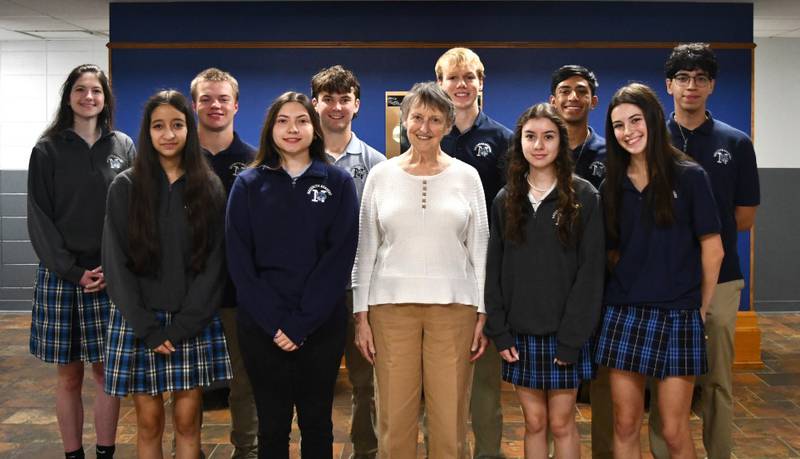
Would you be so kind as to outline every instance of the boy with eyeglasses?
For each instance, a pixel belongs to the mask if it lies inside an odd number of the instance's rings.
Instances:
[[[703,420],[703,440],[708,458],[730,458],[732,446],[732,366],[734,354],[734,335],[741,290],[744,286],[737,250],[737,231],[746,231],[752,227],[760,200],[758,174],[753,144],[746,134],[712,117],[707,108],[707,101],[715,87],[718,65],[715,55],[707,43],[688,43],[674,48],[665,65],[666,90],[674,99],[674,112],[669,118],[668,123],[672,144],[689,155],[704,168],[710,179],[722,226],[721,235],[725,252],[715,293],[705,321],[706,343],[709,371],[696,380],[701,392],[699,413]],[[656,458],[669,458],[669,453],[661,435],[661,420],[656,403],[651,400],[650,429],[651,451]]]

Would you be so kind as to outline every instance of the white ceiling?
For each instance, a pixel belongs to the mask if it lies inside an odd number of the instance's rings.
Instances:
[[[0,0],[0,40],[63,39],[107,39],[109,32],[109,2],[118,0]],[[754,3],[754,37],[771,37],[800,38],[800,0],[703,0],[707,2],[723,2]]]

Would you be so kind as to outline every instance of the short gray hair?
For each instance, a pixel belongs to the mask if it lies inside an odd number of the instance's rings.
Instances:
[[[435,81],[424,82],[416,83],[405,96],[401,104],[401,120],[405,121],[411,108],[418,104],[438,110],[444,114],[448,122],[448,126],[453,126],[455,119],[455,108],[449,96],[440,87]]]

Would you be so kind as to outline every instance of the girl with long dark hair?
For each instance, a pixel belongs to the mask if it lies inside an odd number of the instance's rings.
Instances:
[[[577,391],[580,381],[592,378],[591,338],[600,315],[605,260],[601,209],[597,192],[589,182],[573,174],[566,126],[551,104],[540,103],[527,109],[518,120],[508,158],[507,185],[497,194],[492,206],[492,223],[487,257],[486,290],[487,323],[484,331],[494,341],[503,361],[502,379],[515,385],[525,418],[525,455],[526,459],[547,457],[546,431],[553,433],[557,457],[576,458],[580,456],[579,437],[574,417]]]
[[[108,187],[117,174],[128,168],[134,156],[134,144],[128,136],[113,129],[114,99],[105,73],[96,65],[86,64],[73,68],[63,85],[57,114],[32,151],[28,173],[28,226],[31,242],[40,262],[35,280],[30,343],[30,352],[45,362],[57,364],[56,413],[66,458],[82,458],[83,406],[81,396],[85,362],[90,362],[97,390],[94,411],[98,458],[113,457],[119,400],[105,394],[102,389],[104,384],[103,351],[110,306],[101,259],[101,239]]]
[[[222,216],[225,195],[221,182],[206,163],[200,148],[194,116],[185,97],[175,90],[164,90],[153,95],[145,105],[139,140],[139,151],[132,168],[116,177],[109,190],[107,216],[103,236],[103,259],[111,297],[113,301],[106,350],[106,392],[119,398],[132,393],[137,415],[137,451],[140,458],[160,458],[164,421],[163,392],[172,392],[177,458],[197,458],[200,453],[200,429],[201,387],[231,378],[231,370],[221,323],[216,313],[221,301],[224,284],[224,228]]]
[[[713,295],[723,255],[718,214],[708,178],[704,170],[670,144],[662,108],[654,92],[643,84],[633,83],[619,89],[610,102],[606,118],[607,158],[607,179],[600,188],[604,209],[610,272],[604,295],[605,309],[599,334],[595,362],[609,368],[614,415],[614,456],[621,458],[641,457],[639,435],[644,409],[644,389],[647,378],[655,378],[658,403],[663,422],[662,432],[673,458],[694,458],[695,452],[689,429],[690,407],[695,377],[707,370],[703,324],[704,317]]]
[[[288,458],[292,417],[296,408],[301,434],[301,449],[303,458],[331,458],[333,437],[331,416],[335,382],[344,348],[347,317],[345,294],[356,251],[358,228],[358,201],[353,180],[345,170],[328,163],[319,117],[307,96],[288,91],[276,99],[269,108],[261,135],[259,151],[251,168],[239,174],[230,193],[226,224],[228,268],[237,290],[237,318],[241,352],[253,389],[259,420],[258,453],[260,458]]]

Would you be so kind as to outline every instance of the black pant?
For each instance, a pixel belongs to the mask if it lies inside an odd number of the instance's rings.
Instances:
[[[301,451],[303,459],[331,459],[333,438],[331,418],[335,384],[344,349],[347,318],[343,303],[322,326],[309,336],[298,350],[291,352],[284,351],[274,344],[272,337],[257,325],[247,313],[239,309],[237,319],[241,352],[253,390],[259,422],[258,458],[289,459],[289,439],[294,408],[296,408],[301,435]]]

